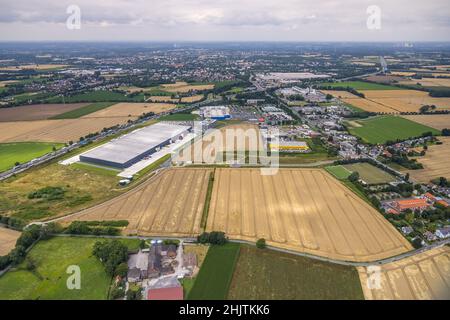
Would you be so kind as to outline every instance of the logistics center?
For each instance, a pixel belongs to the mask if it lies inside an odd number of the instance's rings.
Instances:
[[[154,153],[164,146],[183,138],[192,128],[189,126],[177,125],[162,123],[158,123],[147,127],[136,130],[132,132],[85,153],[80,156],[80,161],[95,164],[123,169],[128,167],[138,162]]]

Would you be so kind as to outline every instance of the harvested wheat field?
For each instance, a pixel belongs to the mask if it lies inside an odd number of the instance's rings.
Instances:
[[[176,106],[172,104],[156,103],[118,103],[106,108],[87,115],[81,118],[94,118],[117,117],[127,117],[129,116],[134,117],[138,117],[144,113],[153,112],[157,114],[169,111],[175,108]]]
[[[450,87],[450,78],[425,78],[418,80],[414,79],[413,83],[419,83],[423,86],[428,87],[435,87],[433,86],[440,87]]]
[[[412,72],[400,71],[393,71],[395,72],[390,72],[391,75],[398,76],[403,76],[407,77],[412,76],[416,74],[416,72]]]
[[[414,170],[409,170],[410,176],[414,181],[426,183],[433,179],[441,177],[445,177],[450,180],[450,167],[448,163],[448,159],[450,159],[450,137],[439,137],[438,139],[444,143],[441,145],[433,145],[429,146],[425,156],[417,158],[417,161],[423,165],[424,169]]]
[[[352,99],[340,99],[344,102],[365,111],[379,113],[398,113],[398,111],[381,104],[374,101],[368,100],[363,98],[359,98],[355,99],[351,98]]]
[[[335,97],[348,104],[365,111],[379,113],[398,113],[398,111],[391,108],[387,106],[374,101],[362,98],[355,95],[349,92],[345,91],[325,90],[320,90],[325,94],[330,94]],[[369,90],[372,91],[379,91],[377,90]],[[391,91],[397,91],[396,89]]]
[[[174,84],[166,84],[162,85],[164,91],[168,92],[179,93],[185,93],[194,90],[201,91],[214,89],[214,84],[203,84],[195,85],[189,84],[185,82],[178,82]]]
[[[148,101],[157,102],[162,102],[177,103],[181,100],[179,99],[171,98],[171,96],[150,96],[148,99]]]
[[[0,67],[0,71],[9,71],[28,70],[40,70],[57,69],[66,67],[69,65],[49,64],[32,64],[28,65],[12,66],[4,67]]]
[[[124,230],[124,234],[136,234],[148,236],[194,236],[200,233],[200,226],[210,175],[213,171],[209,169],[180,168],[176,169],[170,169],[162,172],[128,192],[102,204],[95,206],[63,220],[63,222],[75,221],[110,220],[128,220],[130,225]]]
[[[369,282],[375,287],[368,285],[368,277],[374,272],[364,267],[358,267],[359,275],[365,298],[368,300],[446,300],[450,299],[450,248],[446,246],[437,248],[394,262],[380,266],[380,283]],[[373,279],[373,275],[369,278]]]
[[[195,96],[183,97],[180,99],[181,103],[190,103],[197,102],[203,99],[204,97],[204,95],[193,95]]]
[[[104,127],[111,127],[118,124],[124,124],[131,118],[125,117],[112,117],[108,118],[83,118],[75,119],[53,120],[24,121],[8,122],[0,122],[0,143],[9,142],[60,142],[65,143],[71,141],[76,141],[81,137],[93,133],[101,131]]]
[[[175,83],[163,84],[160,86],[167,89],[168,88],[173,88],[171,89],[176,88],[183,87],[188,85],[188,83],[184,81],[178,81]]]
[[[364,90],[359,92],[364,94],[366,99],[377,103],[399,112],[418,112],[421,106],[426,105],[435,105],[438,110],[446,110],[450,109],[450,98],[438,98],[430,97],[427,92],[415,90]]]
[[[440,130],[447,128],[450,128],[450,114],[437,114],[433,115],[407,115],[401,116],[407,119],[427,126]]]
[[[244,153],[249,151],[256,152],[264,149],[264,144],[258,126],[251,124],[235,124],[226,126],[219,129],[209,129],[202,138],[198,138],[191,144],[189,144],[176,155],[173,158],[175,162],[181,162],[194,161],[197,163],[221,163],[226,160],[226,153],[234,157],[234,153],[240,151]]]
[[[382,215],[322,169],[282,169],[274,176],[262,176],[259,169],[216,169],[207,225],[207,230],[224,231],[230,238],[254,241],[264,237],[269,245],[330,258],[349,261],[372,261],[400,254],[413,249],[409,243]]]
[[[22,234],[19,232],[14,230],[1,227],[0,228],[0,256],[2,256],[6,255],[15,247],[16,241],[20,236]]]
[[[75,103],[73,104],[42,104],[22,106],[18,107],[4,108],[0,108],[0,122],[15,121],[25,121],[40,120],[44,120],[57,115],[74,110],[78,109],[85,106],[90,103]]]

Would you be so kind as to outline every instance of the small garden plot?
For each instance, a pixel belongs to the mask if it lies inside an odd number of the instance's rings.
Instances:
[[[351,172],[358,172],[361,179],[365,182],[370,185],[375,184],[385,184],[391,182],[396,181],[396,178],[390,174],[368,163],[357,163],[344,165],[342,167]]]

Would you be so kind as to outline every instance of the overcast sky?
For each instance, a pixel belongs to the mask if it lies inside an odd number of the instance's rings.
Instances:
[[[79,40],[184,41],[438,41],[450,41],[450,0],[444,0],[303,0],[69,0],[0,0],[0,41],[21,40]],[[68,5],[77,5],[81,11],[81,29],[69,30],[65,25],[69,16],[66,12]],[[377,5],[381,10],[381,29],[368,30],[366,22],[369,16],[366,11],[369,5]]]

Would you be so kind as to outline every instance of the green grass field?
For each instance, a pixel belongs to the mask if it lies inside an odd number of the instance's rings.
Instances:
[[[169,115],[159,118],[160,121],[193,121],[198,120],[201,118],[199,116],[195,114],[185,113],[178,113],[170,115]]]
[[[33,300],[37,299],[48,300],[106,300],[111,279],[106,273],[100,261],[92,255],[92,249],[95,242],[102,239],[90,238],[80,238],[56,237],[49,240],[40,241],[27,255],[36,262],[37,268],[33,272],[26,270],[26,262],[20,264],[16,269],[8,272],[0,278],[0,300]],[[67,290],[66,282],[69,275],[65,272],[70,265],[79,265],[81,272],[81,290]],[[139,240],[122,240],[132,251],[139,247]]]
[[[427,132],[431,132],[435,135],[440,135],[440,131],[434,129],[414,122],[397,116],[376,116],[378,117],[373,117],[363,120],[356,120],[357,123],[361,124],[361,127],[348,127],[349,132],[353,135],[360,137],[364,142],[373,144],[384,143],[389,140],[394,141],[398,139],[403,140],[412,137],[418,137]]]
[[[340,165],[336,165],[338,166],[329,166],[324,168],[335,177],[340,180],[344,180],[348,178],[351,173],[352,172],[348,170],[344,167]]]
[[[308,299],[315,300],[349,300],[364,299],[357,270],[353,267],[337,265],[307,258],[266,249],[262,250],[248,245],[242,245],[230,288],[228,299],[251,300],[255,299],[268,300],[304,300]]]
[[[222,246],[211,246],[208,251],[206,258],[192,288],[189,292],[187,298],[191,300],[221,300],[226,299],[237,259],[239,255],[240,245],[235,243],[229,243]]]
[[[352,88],[356,90],[398,90],[402,88],[400,88],[388,85],[379,84],[360,81],[342,81],[344,82],[328,83],[323,83],[319,84],[322,86],[339,87],[348,87]]]
[[[109,176],[118,176],[116,175],[121,171],[117,169],[112,167],[108,167],[84,163],[80,162],[76,162],[76,163],[71,164],[72,167],[81,169],[92,172]]]
[[[391,182],[396,181],[396,178],[390,174],[368,163],[357,163],[353,164],[342,165],[344,168],[352,172],[358,172],[362,180],[369,184],[383,184]]]
[[[5,171],[13,167],[16,162],[25,163],[33,159],[44,155],[52,151],[54,146],[56,149],[62,148],[63,144],[55,143],[22,142],[18,143],[10,143],[0,144],[0,172]]]
[[[75,119],[95,112],[106,108],[116,103],[112,102],[99,102],[97,103],[93,103],[81,108],[57,115],[49,119]]]
[[[71,96],[64,97],[64,102],[66,103],[89,102],[144,102],[143,95],[142,93],[134,96],[127,96],[121,93],[110,91],[105,91],[99,90],[101,91],[93,91],[75,95]],[[58,96],[48,99],[47,103],[63,103],[63,97]]]

